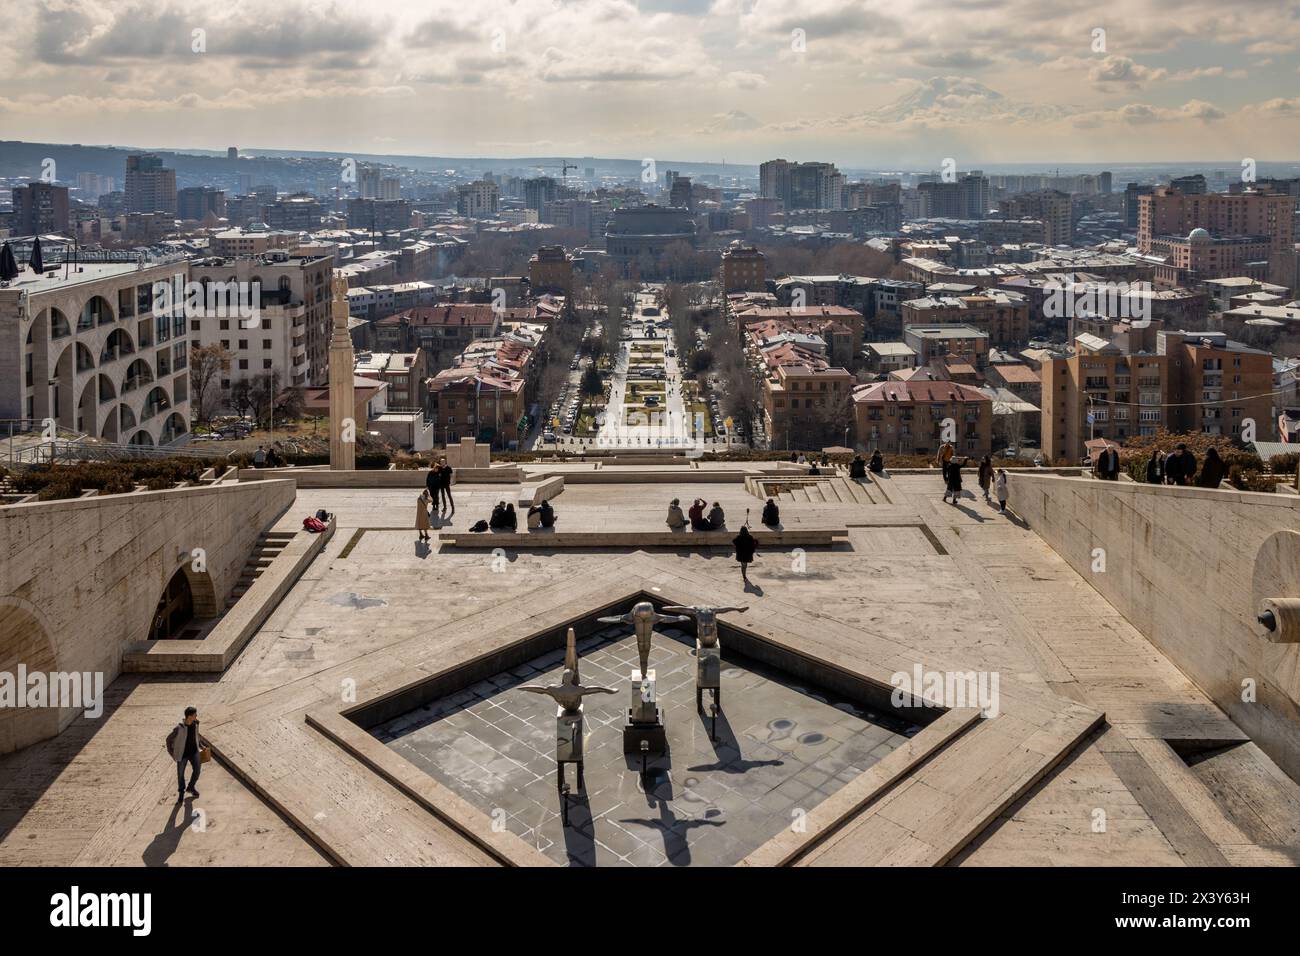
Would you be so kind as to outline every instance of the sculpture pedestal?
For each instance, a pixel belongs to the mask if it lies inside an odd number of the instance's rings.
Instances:
[[[561,706],[557,705],[556,730],[557,789],[562,793],[565,780],[565,765],[570,763],[577,764],[577,788],[580,792],[584,787],[583,771],[584,719],[582,704],[576,713],[569,713]]]
[[[706,690],[711,690],[714,702],[720,709],[720,678],[721,674],[720,643],[715,642],[712,646],[703,646],[697,638],[696,646],[697,668],[696,687],[697,711],[703,714],[703,695]]]
[[[643,754],[642,741],[649,743],[646,753],[660,755],[667,751],[667,738],[660,711],[657,704],[656,674],[652,668],[643,676],[638,668],[631,671],[631,701],[623,734],[624,753],[634,755]]]

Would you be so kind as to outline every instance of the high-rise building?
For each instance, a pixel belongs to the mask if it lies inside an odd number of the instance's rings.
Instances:
[[[556,180],[550,177],[537,177],[524,181],[524,195],[525,205],[529,208],[542,211],[546,203],[555,201],[557,197],[557,185]]]
[[[486,180],[481,180],[472,183],[462,184],[457,187],[458,199],[458,214],[474,218],[485,218],[497,215],[500,209],[500,189],[496,183]]]
[[[1018,195],[999,201],[999,212],[1004,218],[1040,220],[1044,225],[1044,243],[1049,246],[1072,243],[1073,237],[1072,201],[1068,193],[1052,189],[1046,189]]]
[[[378,194],[377,198],[384,200],[396,200],[401,198],[401,179],[395,176],[389,176],[380,178]]]
[[[229,146],[227,152],[227,159],[231,161],[236,161],[239,157],[238,147],[234,146]]]
[[[677,207],[693,208],[692,195],[692,181],[691,177],[677,175],[670,183],[669,205]]]
[[[177,193],[177,218],[184,220],[192,220],[203,221],[210,214],[218,218],[226,218],[226,198],[223,190],[210,186],[180,188]]]
[[[177,191],[175,170],[164,167],[162,158],[154,154],[130,154],[126,161],[125,194],[126,212],[131,213],[144,213],[161,212],[172,216],[176,214]]]
[[[1295,224],[1296,198],[1286,194],[1255,190],[1232,193],[1186,194],[1175,188],[1162,186],[1139,198],[1138,251],[1144,254],[1161,254],[1164,244],[1198,241],[1209,253],[1255,237],[1267,248],[1268,281],[1292,288],[1296,285]],[[1210,255],[1203,259],[1202,271],[1215,272]],[[1197,228],[1205,230],[1206,235],[1192,234]],[[1221,254],[1231,255],[1231,248]],[[1208,279],[1221,276],[1204,275]]]
[[[25,186],[12,188],[12,196],[15,234],[25,236],[58,233],[67,233],[70,227],[68,187],[52,183],[32,182]]]

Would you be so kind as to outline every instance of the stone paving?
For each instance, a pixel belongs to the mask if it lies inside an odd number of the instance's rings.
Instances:
[[[563,826],[556,780],[554,707],[549,698],[519,690],[520,685],[558,683],[563,653],[557,650],[376,727],[379,739],[559,863],[574,865],[733,865],[898,746],[919,729],[789,681],[780,671],[729,654],[724,661],[722,712],[712,741],[709,720],[696,712],[694,638],[672,627],[659,632],[651,654],[671,753],[651,760],[643,777],[640,758],[622,754],[622,728],[628,700],[629,674],[638,661],[629,626],[613,626],[578,643],[583,685],[617,687],[619,694],[587,696],[584,710],[587,729],[585,793],[577,794],[575,768],[566,767],[571,788],[568,829]]]

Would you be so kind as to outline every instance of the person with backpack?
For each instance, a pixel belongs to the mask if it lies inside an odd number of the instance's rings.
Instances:
[[[195,797],[201,796],[196,788],[203,759],[202,753],[206,748],[201,748],[197,710],[193,705],[185,708],[183,720],[173,728],[166,740],[165,748],[175,761],[177,766],[178,794],[177,803],[183,802],[187,792]],[[185,780],[185,768],[187,763],[192,767],[192,775],[187,787]]]

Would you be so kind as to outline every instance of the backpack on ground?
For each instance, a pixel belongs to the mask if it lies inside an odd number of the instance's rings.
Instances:
[[[485,520],[481,519],[475,523],[469,530],[474,533],[481,533],[489,530],[489,523]]]
[[[318,518],[312,516],[304,519],[303,524],[304,530],[315,533],[323,532],[327,529],[327,525]]]

